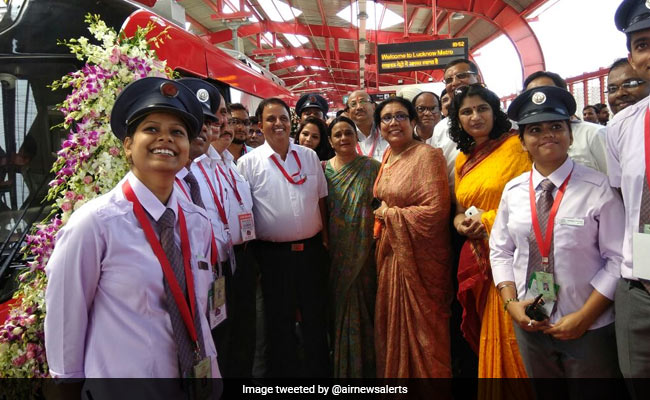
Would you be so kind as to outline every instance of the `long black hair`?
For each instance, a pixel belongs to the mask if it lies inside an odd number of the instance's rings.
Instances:
[[[318,129],[320,134],[320,140],[318,145],[314,150],[318,156],[321,161],[328,160],[334,156],[334,151],[327,139],[328,134],[328,130],[326,124],[322,119],[314,117],[307,117],[304,122],[301,123],[296,131],[297,133],[294,140],[294,143],[299,144],[299,140],[300,134],[306,125],[311,124],[315,125]]]
[[[493,127],[489,134],[489,139],[496,139],[511,129],[512,125],[505,112],[501,110],[499,97],[493,92],[486,88],[481,84],[472,84],[472,85],[460,87],[454,91],[452,101],[449,108],[450,127],[449,134],[452,140],[457,143],[457,148],[465,154],[469,154],[476,143],[473,137],[464,130],[460,122],[458,113],[464,99],[470,96],[478,96],[489,104],[492,110],[494,118],[494,122]]]

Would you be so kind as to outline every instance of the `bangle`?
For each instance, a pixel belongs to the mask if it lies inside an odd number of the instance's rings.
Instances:
[[[497,289],[499,292],[506,287],[511,287],[516,290],[516,286],[514,284],[508,283],[502,283],[504,284],[497,285]]]
[[[507,306],[512,302],[518,302],[518,299],[516,298],[508,298],[504,303],[504,311],[506,312],[508,311]]]

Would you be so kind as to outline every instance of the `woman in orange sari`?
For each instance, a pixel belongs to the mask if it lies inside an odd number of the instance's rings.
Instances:
[[[448,221],[450,209],[450,202],[445,161],[442,152],[414,139],[413,132],[417,117],[416,111],[411,103],[404,99],[395,97],[380,103],[375,111],[374,118],[383,138],[389,143],[374,189],[374,195],[382,204],[375,210],[377,245],[377,296],[375,310],[375,343],[378,377],[395,378],[416,378],[451,377],[449,323],[451,295],[450,251]]]
[[[456,160],[455,191],[457,214],[454,219],[454,226],[458,232],[468,238],[461,251],[458,272],[458,298],[463,308],[463,320],[460,326],[464,336],[479,357],[478,378],[509,378],[526,377],[525,369],[517,347],[517,343],[511,321],[503,310],[503,304],[493,283],[489,260],[488,240],[504,186],[509,180],[531,169],[531,163],[507,117],[500,107],[500,100],[494,93],[478,84],[458,88],[455,92],[450,112],[451,121],[450,135],[461,151]]]

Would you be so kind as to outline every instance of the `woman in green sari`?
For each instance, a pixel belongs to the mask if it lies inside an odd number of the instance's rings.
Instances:
[[[358,139],[354,122],[346,117],[339,117],[330,124],[328,131],[328,139],[336,154],[325,166],[325,175],[328,183],[329,237],[329,250],[332,263],[330,271],[330,303],[333,314],[334,366],[333,377],[338,378],[376,378],[374,343],[374,314],[376,290],[376,268],[375,264],[373,230],[374,218],[372,204],[372,190],[380,165],[376,160],[357,154]]]

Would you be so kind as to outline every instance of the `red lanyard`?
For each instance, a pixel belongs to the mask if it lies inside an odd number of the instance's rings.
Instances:
[[[211,265],[215,265],[218,260],[218,248],[216,244],[216,240],[212,228],[211,229]],[[175,178],[177,184],[181,189],[189,201],[192,202],[190,195],[189,195],[178,177]]]
[[[292,184],[297,185],[301,185],[306,181],[306,177],[303,175],[299,181],[294,181],[293,177],[300,174],[302,166],[300,160],[295,151],[291,151],[295,159],[298,166],[298,172],[290,176],[284,168],[278,161],[275,156],[275,154],[271,155],[272,160],[281,171],[287,180]]]
[[[381,134],[379,132],[375,131],[375,135],[372,146],[370,151],[367,155],[368,157],[373,158],[373,157],[378,140],[378,136]],[[357,150],[357,153],[361,155],[365,155],[362,150],[358,142],[356,146]]]
[[[224,178],[229,185],[233,190],[236,198],[240,205],[242,205],[243,204],[242,199],[239,192],[237,188],[237,183],[231,169],[229,168],[230,175],[232,180],[232,184],[231,182],[226,175],[218,163],[217,162],[217,167]]]
[[[217,208],[219,215],[224,226],[228,229],[228,222],[226,213],[221,201],[220,201],[214,188],[202,164],[203,163],[198,162],[197,164],[202,172],[207,182],[213,196],[214,202]],[[223,198],[223,192],[220,180],[218,176],[216,176],[217,181]]]
[[[565,191],[573,171],[573,169],[559,188],[549,214],[549,218],[546,229],[546,233],[543,237],[540,226],[536,206],[535,191],[533,187],[533,171],[531,170],[529,182],[529,192],[531,211],[533,229],[540,253],[542,257],[542,264],[547,265],[548,263],[553,232],[554,224],[554,220]]]
[[[140,202],[134,192],[128,180],[126,180],[122,187],[123,192],[127,200],[133,204],[133,209],[136,217],[140,224],[151,247],[161,266],[165,278],[173,295],[176,304],[181,314],[182,319],[191,339],[198,348],[198,338],[194,322],[196,312],[194,284],[190,261],[191,257],[191,252],[185,217],[183,212],[179,205],[177,209],[180,228],[181,245],[188,298],[189,296],[189,307],[167,257]]]
[[[645,151],[645,171],[646,171],[645,175],[648,182],[648,186],[650,187],[650,175],[647,174],[650,172],[650,109],[645,109],[645,129],[644,133]]]

